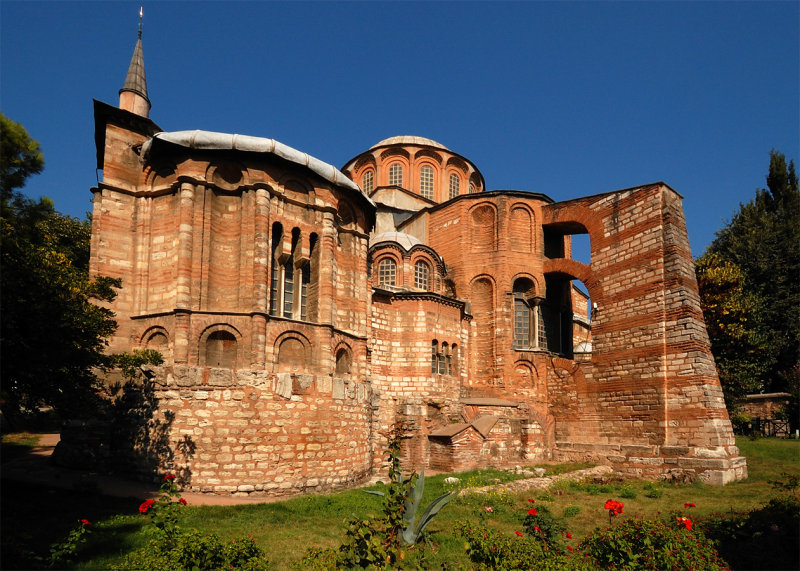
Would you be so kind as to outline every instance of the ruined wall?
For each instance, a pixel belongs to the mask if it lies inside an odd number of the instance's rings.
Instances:
[[[593,317],[591,369],[581,369],[583,374],[570,383],[568,374],[560,389],[574,395],[574,401],[554,404],[558,453],[565,458],[594,457],[632,474],[649,477],[674,469],[695,473],[708,482],[723,483],[746,476],[746,463],[738,454],[706,334],[679,195],[663,184],[649,186],[550,205],[543,210],[545,227],[557,229],[579,225],[588,230],[591,242],[591,267],[566,259],[547,259],[544,272],[568,274],[583,280],[598,308]]]

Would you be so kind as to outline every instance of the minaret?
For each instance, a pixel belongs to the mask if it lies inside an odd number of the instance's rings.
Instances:
[[[119,107],[124,110],[131,112],[144,117],[149,118],[149,112],[151,105],[148,98],[141,37],[142,33],[142,23],[143,11],[140,6],[138,37],[123,88],[119,92]]]

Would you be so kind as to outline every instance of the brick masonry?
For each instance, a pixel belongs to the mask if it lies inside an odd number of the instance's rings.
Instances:
[[[400,433],[407,468],[461,469],[555,459],[589,459],[650,479],[678,469],[717,485],[746,477],[746,464],[736,449],[702,317],[680,196],[663,182],[556,203],[544,195],[517,191],[485,191],[482,175],[470,161],[427,139],[401,137],[385,141],[351,160],[342,171],[358,184],[372,171],[372,197],[275,154],[160,144],[143,153],[142,146],[158,128],[148,119],[102,104],[95,104],[102,181],[94,192],[91,273],[122,278],[123,286],[112,306],[120,324],[108,350],[158,349],[166,364],[154,371],[155,424],[167,429],[171,452],[161,468],[180,470],[187,487],[213,493],[277,495],[350,486],[380,471],[388,434]],[[571,235],[586,233],[591,241],[591,264],[571,260]],[[388,169],[402,163],[408,185],[389,185]],[[421,197],[418,186],[423,166],[433,175],[434,187]],[[571,287],[579,279],[594,305],[589,329],[585,298]],[[572,352],[577,342],[591,342],[591,352]]]

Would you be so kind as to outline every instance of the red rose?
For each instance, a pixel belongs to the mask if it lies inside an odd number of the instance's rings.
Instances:
[[[568,539],[572,539],[572,536],[570,532],[566,532],[566,534],[565,534]]]
[[[530,503],[534,503],[534,500],[532,499],[528,499],[529,504]]]
[[[611,515],[618,515],[623,513],[624,504],[620,502],[614,500],[608,499],[603,508],[609,510]]]
[[[515,531],[515,534],[520,537],[523,537],[523,534],[521,532],[517,531]]]
[[[173,474],[168,474],[164,476],[164,481],[174,481],[175,477],[175,475]]]
[[[181,498],[177,501],[180,503],[185,506],[186,504],[187,506],[187,501],[183,498]]]
[[[528,514],[532,516],[536,516],[537,515],[537,511],[535,508],[531,508],[528,512]]]
[[[684,508],[693,508],[697,506],[693,503],[685,503],[684,506]]]
[[[140,505],[139,510],[140,514],[146,514],[153,505],[154,505],[155,501],[151,499],[148,499]]]
[[[92,525],[90,521],[86,519],[81,519],[81,523],[85,526],[90,526]]]
[[[537,532],[541,532],[541,530],[539,526],[534,526],[534,530]]]

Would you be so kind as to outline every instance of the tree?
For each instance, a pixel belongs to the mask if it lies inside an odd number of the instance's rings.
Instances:
[[[717,253],[707,252],[694,263],[701,297],[701,304],[727,407],[732,410],[747,394],[758,392],[762,386],[762,380],[775,356],[766,340],[754,326],[751,316],[758,312],[764,301],[745,287],[745,277],[741,269],[730,261],[726,261]]]
[[[120,287],[120,280],[104,277],[89,278],[88,271],[91,228],[89,222],[57,213],[49,199],[32,200],[18,192],[26,177],[40,169],[44,161],[34,159],[38,146],[21,126],[3,117],[4,132],[6,121],[14,127],[14,137],[3,135],[3,157],[26,157],[10,168],[3,167],[3,194],[0,200],[0,237],[3,241],[0,256],[0,305],[2,309],[0,329],[2,392],[4,413],[11,414],[34,411],[43,406],[52,406],[63,416],[77,416],[91,411],[96,404],[98,382],[93,370],[109,363],[103,352],[107,338],[115,329],[114,315],[109,309],[98,306],[93,301],[112,301],[116,294],[114,288]]]
[[[769,171],[766,178],[767,189],[758,189],[754,198],[741,206],[729,223],[717,232],[715,239],[699,262],[708,256],[715,255],[714,264],[729,263],[742,270],[742,289],[760,302],[751,309],[746,323],[741,326],[750,332],[751,339],[763,339],[758,344],[769,349],[759,354],[763,370],[760,389],[765,392],[796,390],[800,353],[800,195],[793,160],[787,164],[783,154],[774,150],[770,153]],[[733,343],[731,350],[734,354],[740,340],[712,337],[719,334],[711,326],[712,350],[716,343],[718,353],[723,343]],[[736,366],[743,365],[749,357],[744,350]],[[716,359],[725,358],[715,352]]]
[[[44,166],[44,159],[38,143],[30,137],[22,125],[11,120],[0,112],[0,196],[4,202],[11,198],[13,191],[24,186],[26,180],[30,175],[40,173]]]

